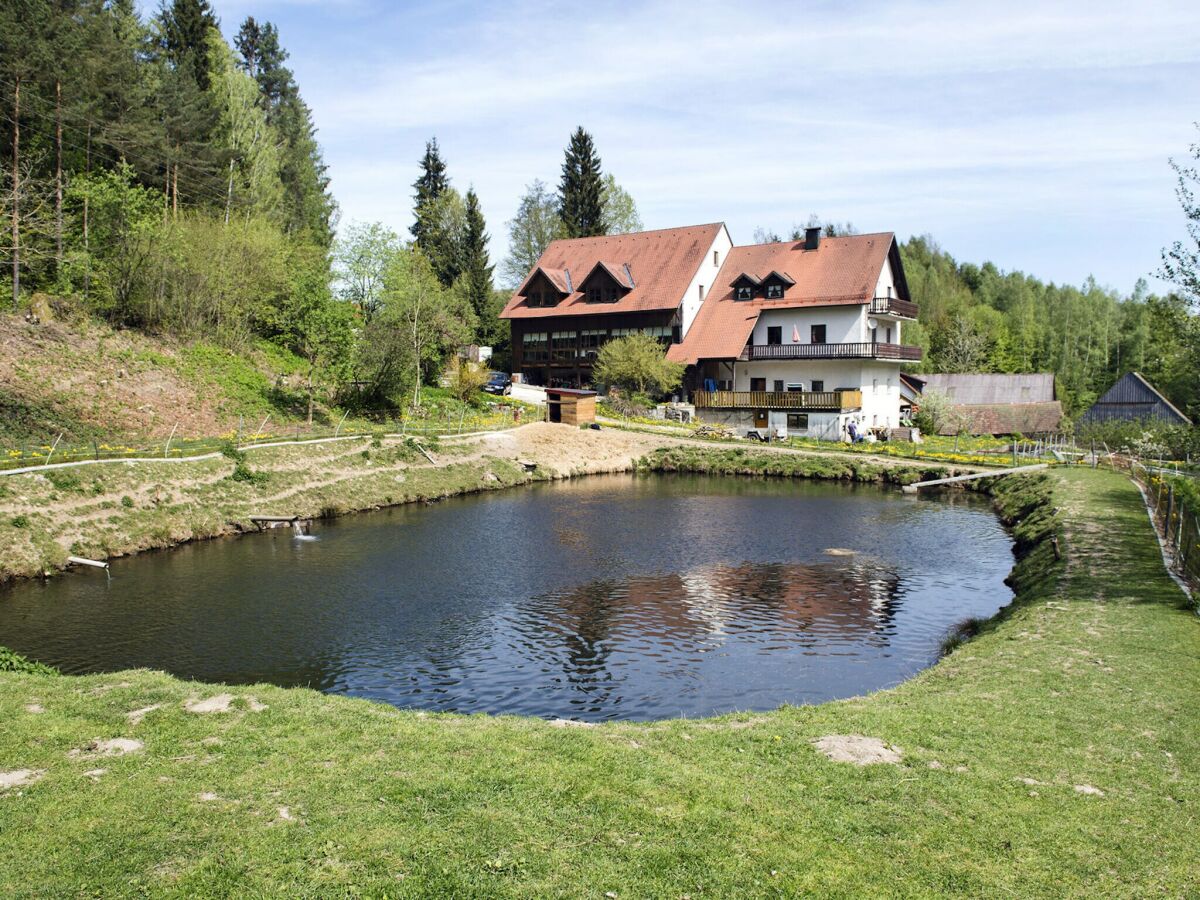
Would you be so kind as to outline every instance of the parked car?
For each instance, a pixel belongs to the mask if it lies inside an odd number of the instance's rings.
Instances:
[[[498,395],[506,395],[510,393],[512,383],[511,378],[508,374],[501,372],[491,372],[488,380],[483,389],[487,393]]]

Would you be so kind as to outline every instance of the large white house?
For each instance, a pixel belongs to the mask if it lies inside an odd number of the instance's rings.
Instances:
[[[916,307],[910,300],[896,241],[891,232],[826,238],[814,227],[801,240],[733,247],[723,224],[634,234],[553,242],[506,307],[503,316],[513,321],[514,369],[534,383],[576,385],[588,382],[595,353],[606,340],[638,330],[659,336],[670,358],[688,364],[685,384],[699,418],[728,425],[743,433],[753,429],[838,440],[853,419],[864,429],[899,426],[901,365],[920,359],[920,349],[902,344],[902,323],[916,319]]]

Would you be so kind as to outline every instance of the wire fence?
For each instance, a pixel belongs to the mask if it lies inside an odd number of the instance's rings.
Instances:
[[[265,445],[359,437],[396,436],[422,438],[442,438],[484,431],[502,431],[539,418],[539,414],[520,407],[496,404],[492,409],[434,412],[424,411],[419,415],[387,411],[359,413],[354,419],[344,416],[339,422],[271,424],[270,417],[252,421],[242,419],[237,426],[222,434],[203,436],[182,436],[174,428],[167,437],[118,436],[84,441],[66,439],[63,433],[50,442],[31,442],[0,449],[0,476],[39,467],[92,463],[107,460],[169,460],[190,459],[220,452],[230,447],[244,449]]]
[[[1175,464],[1159,460],[1145,460],[1125,454],[1111,453],[1101,459],[1116,470],[1125,472],[1142,488],[1151,517],[1165,548],[1169,567],[1188,587],[1193,597],[1200,597],[1200,504],[1194,499],[1198,492],[1189,489],[1191,482],[1185,482],[1186,474],[1177,470]]]

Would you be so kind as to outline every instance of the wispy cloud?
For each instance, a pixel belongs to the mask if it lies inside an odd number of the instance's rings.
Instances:
[[[307,98],[313,106],[345,219],[382,219],[402,230],[410,220],[410,187],[425,137],[437,134],[457,184],[475,184],[490,222],[496,256],[504,251],[503,224],[513,213],[523,186],[536,177],[554,182],[568,132],[579,123],[595,133],[605,164],[635,194],[649,227],[724,219],[742,241],[759,225],[783,229],[815,212],[867,228],[934,233],[952,253],[1075,282],[1091,273],[1125,290],[1156,265],[1159,247],[1181,229],[1166,156],[1185,152],[1200,90],[1200,5],[1180,2],[979,4],[970,2],[822,3],[737,2],[555,3],[526,0],[495,6],[462,2],[423,7],[352,0],[335,5],[276,0],[254,4],[256,17],[277,19]],[[225,29],[237,28],[227,3]]]

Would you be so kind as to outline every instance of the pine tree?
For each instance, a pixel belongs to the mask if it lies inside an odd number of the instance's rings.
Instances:
[[[420,247],[426,242],[433,227],[430,217],[432,207],[449,185],[445,164],[441,157],[437,140],[435,136],[426,143],[425,153],[420,163],[422,173],[413,184],[415,190],[414,199],[415,222],[410,229],[416,243]]]
[[[168,8],[167,0],[163,0],[159,15],[163,47],[172,65],[190,70],[200,91],[207,91],[211,83],[208,65],[211,33],[218,28],[218,21],[208,0],[173,0]]]
[[[603,185],[600,159],[595,149],[592,136],[580,126],[572,135],[565,154],[559,191],[559,213],[568,237],[584,237],[602,235],[607,231],[603,208]]]
[[[311,111],[301,96],[292,71],[284,65],[289,55],[280,45],[277,28],[270,22],[259,23],[249,16],[243,23],[234,42],[241,58],[240,66],[255,79],[259,86],[261,103],[266,115],[267,123],[278,131],[283,141],[279,154],[280,179],[283,187],[282,219],[288,233],[307,233],[323,247],[331,247],[336,205],[329,191],[329,179],[316,134]]]
[[[466,194],[465,226],[462,243],[463,269],[462,277],[467,298],[482,323],[485,318],[491,299],[494,266],[490,264],[487,247],[488,239],[484,217],[480,208],[478,196],[471,187]]]

